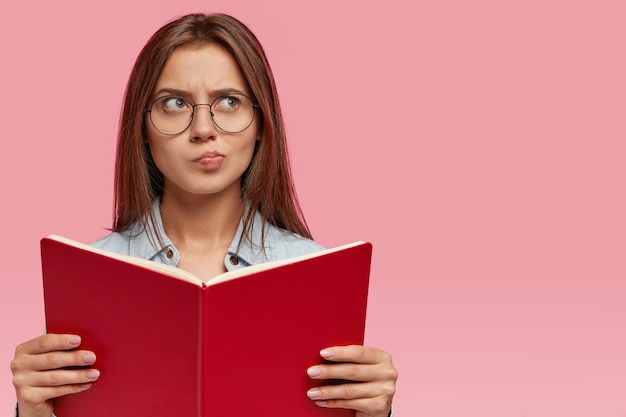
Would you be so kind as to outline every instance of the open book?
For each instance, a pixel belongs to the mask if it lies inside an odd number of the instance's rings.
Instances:
[[[372,245],[365,242],[358,242],[303,256],[248,267],[222,274],[206,283],[178,268],[110,252],[51,234],[41,240],[41,249],[47,332],[79,334],[83,339],[81,349],[93,350],[98,358],[95,366],[102,374],[88,391],[57,398],[55,404],[56,417],[187,416],[191,417],[284,416],[353,416],[352,410],[318,408],[306,395],[308,388],[329,383],[310,379],[306,374],[307,367],[322,362],[318,350],[332,345],[363,344]]]

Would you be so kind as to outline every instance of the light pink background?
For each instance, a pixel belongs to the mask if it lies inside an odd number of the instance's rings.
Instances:
[[[17,343],[42,333],[43,313],[38,256],[38,239],[53,232],[88,242],[102,235],[110,224],[115,133],[122,92],[134,58],[150,34],[170,18],[193,11],[226,11],[248,23],[264,44],[274,69],[285,113],[299,195],[316,239],[329,246],[355,240],[371,240],[375,245],[367,342],[392,352],[400,374],[395,405],[398,416],[626,417],[626,203],[625,199],[626,71],[624,3],[618,0],[572,1],[338,1],[129,1],[113,0],[106,2],[61,1],[3,2],[0,11],[2,98],[1,222],[4,269],[0,283],[0,414],[11,413],[14,397],[8,365]]]

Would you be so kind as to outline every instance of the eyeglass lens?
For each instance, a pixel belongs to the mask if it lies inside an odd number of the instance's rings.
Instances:
[[[191,124],[198,106],[208,106],[211,117],[218,128],[228,133],[240,133],[249,127],[254,119],[255,107],[251,100],[246,96],[239,94],[231,94],[216,98],[211,104],[193,104],[187,99],[176,96],[169,96],[161,97],[155,100],[149,110],[151,122],[158,131],[167,135],[177,135],[186,130]]]

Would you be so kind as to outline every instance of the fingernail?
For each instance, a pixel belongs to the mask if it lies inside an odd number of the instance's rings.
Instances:
[[[318,406],[322,407],[326,407],[328,403],[327,401],[317,401],[314,403]]]
[[[334,350],[329,348],[330,349],[324,349],[320,351],[320,355],[324,358],[328,359],[334,356]]]
[[[311,377],[316,377],[320,375],[321,374],[321,370],[318,366],[314,366],[307,369],[307,374]]]
[[[100,376],[100,372],[99,371],[94,369],[89,369],[86,374],[87,378],[91,379],[95,379],[99,377]]]
[[[81,388],[85,389],[90,388],[92,384],[91,383],[87,383],[85,384],[81,384],[80,387]]]
[[[96,361],[96,357],[95,356],[93,353],[89,352],[90,353],[85,353],[83,356],[83,361],[88,364],[91,364],[95,362]]]
[[[68,338],[68,342],[72,345],[79,345],[81,341],[81,338],[78,336],[71,336]]]
[[[321,390],[317,388],[313,388],[307,391],[307,396],[311,399],[315,399],[320,398],[321,394]]]

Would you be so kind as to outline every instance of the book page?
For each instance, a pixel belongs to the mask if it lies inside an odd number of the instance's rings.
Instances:
[[[56,235],[50,235],[46,238],[53,240],[75,247],[82,250],[95,253],[104,256],[140,266],[150,270],[161,272],[165,275],[192,283],[200,286],[204,283],[200,278],[182,269],[169,265],[118,253],[102,249],[80,242],[71,239]]]
[[[205,282],[193,274],[182,269],[173,266],[135,257],[130,256],[94,247],[90,245],[57,235],[50,235],[46,238],[80,249],[125,262],[143,267],[147,269],[157,271],[167,276],[175,278],[192,283],[199,286],[210,286],[235,279],[280,266],[318,257],[327,254],[339,251],[366,243],[359,241],[312,253],[295,257],[254,265],[223,273]]]

